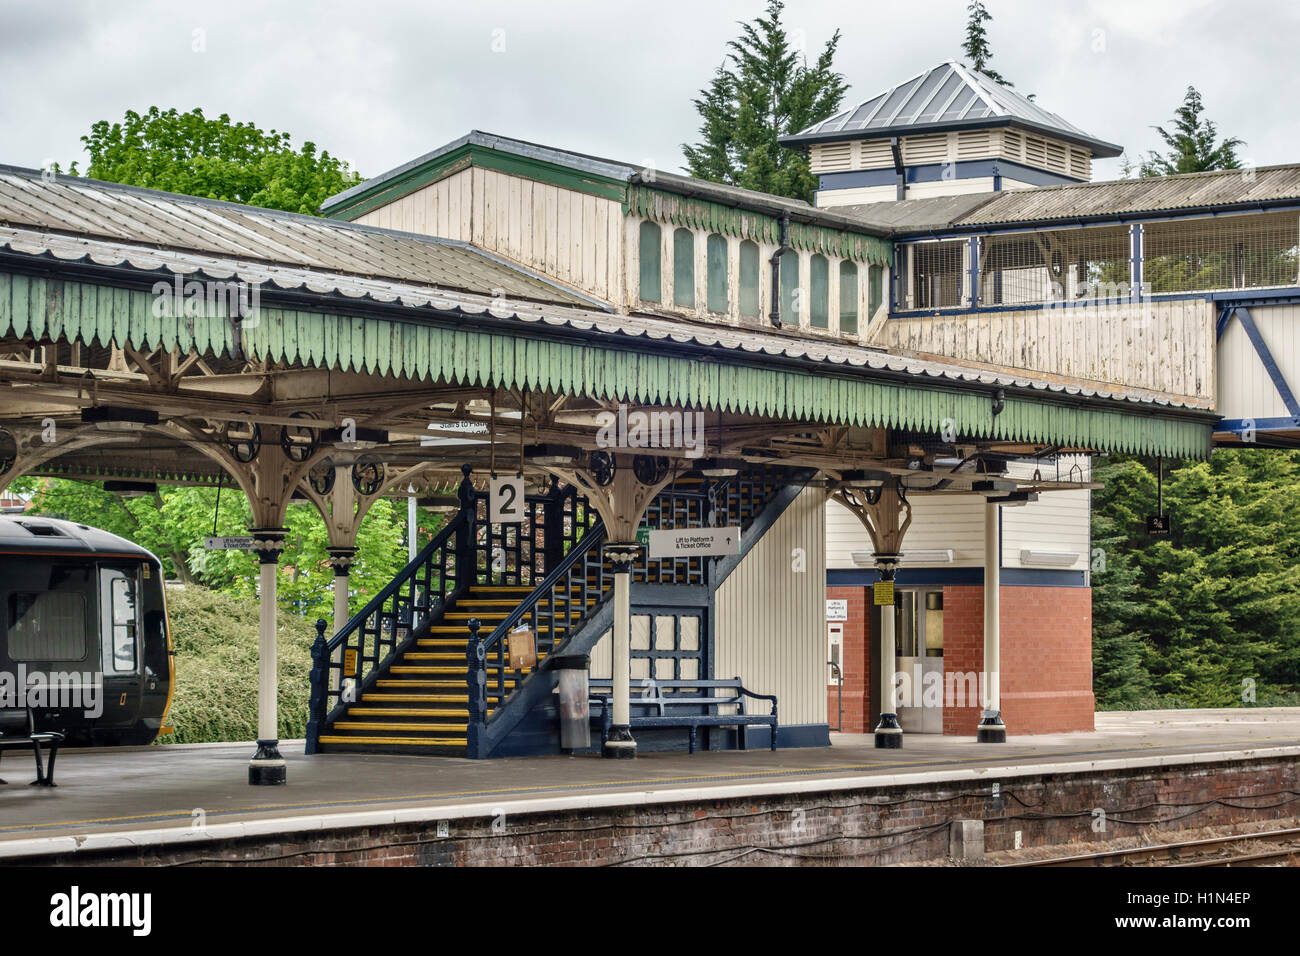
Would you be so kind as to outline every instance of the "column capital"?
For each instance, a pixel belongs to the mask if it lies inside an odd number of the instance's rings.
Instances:
[[[261,564],[275,564],[284,550],[284,546],[287,536],[288,528],[253,528],[249,530],[253,538],[252,550],[258,557]]]
[[[633,541],[631,542],[607,542],[602,547],[602,552],[610,561],[616,574],[630,572],[632,566],[641,555],[644,549],[640,543]]]
[[[348,575],[351,567],[356,561],[357,548],[353,547],[329,547],[327,550],[328,560],[336,576],[344,576]]]

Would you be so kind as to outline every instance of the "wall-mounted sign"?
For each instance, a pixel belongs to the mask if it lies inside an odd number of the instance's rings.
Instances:
[[[520,523],[524,520],[525,510],[525,486],[523,477],[508,477],[504,478],[492,478],[490,482],[489,515],[489,523]]]
[[[342,675],[345,677],[355,677],[357,672],[357,665],[358,653],[356,648],[348,648],[344,650],[343,667]]]
[[[686,529],[651,530],[649,536],[649,558],[656,558],[735,555],[740,553],[740,527]]]
[[[876,606],[892,606],[895,602],[894,581],[880,581],[873,584],[873,604]]]
[[[205,550],[251,550],[253,545],[253,536],[230,536],[228,537],[205,537]]]
[[[826,599],[826,621],[847,621],[848,617],[848,601],[845,599]]]

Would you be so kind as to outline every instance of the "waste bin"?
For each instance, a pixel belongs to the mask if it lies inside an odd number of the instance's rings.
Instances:
[[[589,749],[591,744],[589,716],[589,656],[585,654],[558,655],[551,659],[551,666],[557,670],[560,711],[560,746],[563,751],[570,752]]]

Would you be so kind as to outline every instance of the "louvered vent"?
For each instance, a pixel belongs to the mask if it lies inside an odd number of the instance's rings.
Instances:
[[[944,134],[919,137],[906,137],[903,141],[904,160],[907,165],[942,163],[948,161],[948,137]]]
[[[816,145],[812,147],[810,158],[810,170],[815,174],[844,171],[851,169],[851,142],[836,143]]]

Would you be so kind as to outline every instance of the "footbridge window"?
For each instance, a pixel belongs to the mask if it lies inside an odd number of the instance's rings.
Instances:
[[[965,252],[967,245],[965,241],[917,243],[910,247],[908,293],[908,307],[915,309],[957,308],[963,305],[963,274],[965,267]]]
[[[658,224],[644,219],[639,226],[639,292],[641,301],[657,303],[662,302],[662,280],[661,251],[662,233]]]
[[[1258,215],[1221,216],[1209,219],[1156,222],[1144,226],[1143,281],[1151,294],[1176,293],[1293,286],[1300,283],[1300,215],[1293,211]]]
[[[725,237],[716,233],[708,236],[707,241],[707,307],[710,312],[725,313],[729,310],[728,282],[728,244]]]
[[[760,315],[759,256],[759,246],[751,240],[745,240],[740,243],[739,256],[739,309],[742,317],[757,319]]]
[[[679,228],[674,231],[673,300],[675,306],[691,309],[695,308],[695,244],[694,235],[689,229]]]
[[[810,260],[809,300],[809,323],[812,328],[829,329],[829,265],[827,259],[819,254],[814,254]]]
[[[1048,303],[1088,298],[1124,299],[1128,297],[1130,273],[1130,234],[1126,226],[1015,233],[985,237],[980,242],[980,304],[987,306]]]
[[[839,331],[843,333],[856,333],[858,328],[858,268],[855,263],[845,260],[840,262],[839,289]]]

